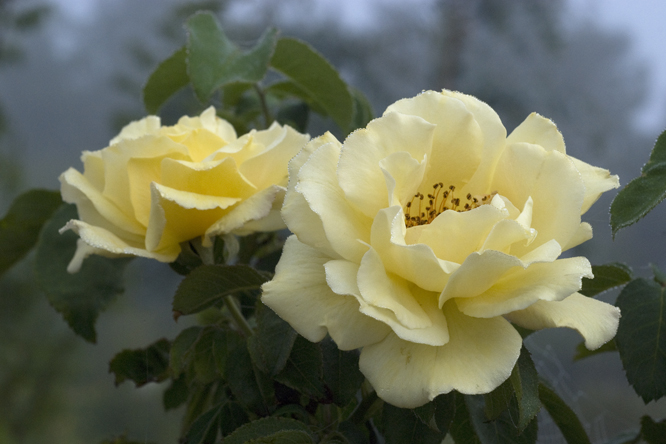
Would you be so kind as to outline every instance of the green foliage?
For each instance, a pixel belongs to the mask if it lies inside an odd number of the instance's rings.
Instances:
[[[277,381],[310,397],[320,399],[325,397],[323,378],[323,355],[319,345],[311,342],[298,335],[295,341],[291,352],[283,369],[275,378]]]
[[[187,69],[187,55],[186,48],[183,47],[159,64],[155,71],[151,74],[143,90],[143,99],[146,109],[149,114],[156,114],[160,107],[174,94],[189,84],[189,79]]]
[[[536,416],[541,408],[541,403],[539,400],[538,375],[530,354],[526,347],[523,346],[518,360],[509,379],[515,392],[519,412],[518,429],[521,431],[525,429]]]
[[[573,360],[575,361],[607,352],[612,352],[617,351],[617,346],[615,340],[611,340],[599,348],[595,350],[588,350],[585,346],[584,342],[582,342],[577,345],[575,354]]]
[[[295,420],[284,418],[273,418],[260,419],[249,423],[242,426],[230,435],[225,438],[224,444],[242,444],[250,442],[254,443],[265,442],[286,443],[290,442],[299,443],[312,443],[313,439],[307,426],[301,422]],[[295,441],[288,441],[283,433],[290,431],[302,432],[301,434],[288,436]],[[300,438],[304,435],[309,437],[311,441],[305,441]],[[274,441],[266,440],[270,438]],[[293,437],[298,436],[298,438]]]
[[[386,403],[383,408],[382,419],[382,425],[387,444],[400,444],[404,443],[425,444],[440,444],[443,438],[443,434],[437,431],[433,430],[420,419],[412,410],[399,408]]]
[[[289,324],[284,321],[271,310],[263,304],[259,303],[256,310],[256,324],[257,322],[256,334],[248,338],[248,347],[254,363],[260,369],[265,373],[271,376],[275,376],[285,367],[297,334]]]
[[[629,382],[634,388],[637,394],[646,402],[659,399],[666,395],[666,327],[666,297],[663,285],[654,280],[640,278],[628,283],[618,297],[616,304],[621,309],[622,315],[615,341]]]
[[[94,326],[98,316],[118,294],[123,291],[122,282],[123,271],[130,259],[110,259],[99,256],[91,256],[85,260],[79,272],[70,275],[65,268],[74,255],[78,236],[69,230],[61,235],[58,231],[70,220],[77,217],[76,207],[72,205],[62,205],[41,230],[37,244],[35,262],[35,278],[38,285],[46,295],[51,305],[62,315],[74,332],[89,342],[96,342],[96,332]]]
[[[211,306],[222,304],[225,297],[242,291],[249,291],[258,290],[262,284],[268,280],[268,276],[247,265],[204,265],[191,272],[180,284],[173,301],[173,309],[177,316],[197,313]]]
[[[652,151],[649,160],[642,169],[641,175],[630,182],[620,191],[612,202],[610,211],[611,215],[610,220],[613,236],[622,228],[633,224],[645,216],[666,197],[666,130],[658,138]]]
[[[590,444],[590,441],[580,421],[573,410],[558,396],[556,392],[543,383],[539,383],[539,398],[544,407],[560,430],[563,436],[568,444]]]
[[[324,382],[333,402],[342,408],[350,403],[355,396],[365,379],[364,375],[359,371],[359,352],[355,350],[351,351],[341,351],[331,339],[328,338],[321,342],[321,348],[323,356],[323,376]]]
[[[127,380],[132,380],[138,388],[150,382],[160,382],[164,380],[168,377],[169,354],[171,343],[165,339],[160,340],[143,349],[128,350],[124,350],[116,355],[111,361],[109,367],[109,372],[114,373],[115,377],[115,384],[118,385]]]
[[[114,438],[110,440],[105,440],[100,443],[103,444],[151,444],[150,442],[146,442],[145,440],[138,441],[134,440],[130,440],[126,435],[123,435],[116,438]]]
[[[650,416],[643,416],[641,419],[641,429],[640,436],[647,444],[662,444],[666,443],[666,419],[656,423]]]
[[[37,189],[33,189],[20,195],[14,200],[7,213],[0,222],[0,250],[2,254],[0,258],[0,276],[29,252],[34,246],[37,241],[41,228],[62,203],[59,192]]]
[[[626,284],[633,278],[633,274],[631,270],[627,265],[620,263],[608,263],[610,264],[592,266],[592,271],[594,275],[594,279],[583,278],[580,293],[586,296],[591,297],[608,290]]]

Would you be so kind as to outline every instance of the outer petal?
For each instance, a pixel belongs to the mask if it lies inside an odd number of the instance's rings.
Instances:
[[[447,344],[437,347],[407,342],[391,334],[378,344],[363,347],[360,359],[360,368],[382,399],[398,407],[411,408],[421,406],[441,394],[456,390],[465,394],[478,394],[490,392],[509,377],[520,352],[522,338],[504,318],[479,319],[468,317],[457,311],[454,304],[447,304],[444,308],[451,339]]]
[[[522,142],[541,146],[548,151],[554,150],[564,154],[566,153],[565,145],[563,137],[561,133],[553,122],[537,113],[533,112],[508,136],[506,141],[507,145]]]
[[[507,313],[526,308],[539,300],[552,301],[562,300],[580,290],[583,277],[593,278],[591,267],[588,259],[581,257],[558,260],[550,263],[535,263],[523,270],[518,270],[499,280],[485,292],[473,298],[460,298],[455,300],[460,311],[469,316],[486,318],[503,315]]]
[[[350,205],[338,183],[336,168],[340,154],[339,147],[332,143],[328,143],[321,146],[312,154],[300,169],[298,175],[298,181],[295,190],[303,195],[309,206],[320,218],[329,243],[336,253],[348,260],[359,263],[367,248],[367,244],[370,240],[370,229],[372,221]]]
[[[125,126],[117,136],[111,140],[109,144],[112,145],[124,140],[130,140],[139,138],[148,135],[156,135],[160,128],[160,118],[156,116],[147,116],[146,118],[132,122]]]
[[[517,311],[507,314],[506,318],[520,326],[530,329],[539,329],[557,327],[568,327],[576,330],[584,337],[586,347],[591,350],[596,349],[610,340],[614,337],[618,327],[620,315],[620,310],[612,305],[575,293],[561,301],[540,301],[523,310]]]
[[[239,231],[240,235],[246,223],[253,221],[258,221],[266,217],[273,210],[273,206],[276,199],[280,199],[280,195],[284,192],[284,188],[277,186],[272,186],[258,192],[247,199],[243,200],[233,207],[218,220],[210,225],[210,228],[204,231],[207,238],[214,236]]]
[[[389,201],[384,175],[380,167],[380,161],[393,153],[402,152],[410,153],[411,157],[420,162],[430,153],[435,126],[418,117],[404,115],[397,113],[387,113],[382,117],[371,121],[365,129],[359,129],[348,136],[342,149],[337,172],[340,185],[344,191],[346,198],[362,213],[371,218],[382,208],[386,207]]]
[[[296,236],[290,236],[286,241],[281,259],[276,268],[276,273],[273,279],[262,286],[262,302],[271,308],[303,336],[309,340],[315,342],[322,340],[328,332],[342,350],[358,348],[381,340],[388,332],[388,327],[360,313],[358,303],[355,297],[335,294],[328,285],[324,265],[332,259],[297,240]]]
[[[611,175],[608,170],[601,168],[595,167],[575,158],[570,157],[575,166],[581,174],[585,187],[585,196],[580,214],[587,212],[592,205],[598,200],[602,193],[620,186],[618,175]]]

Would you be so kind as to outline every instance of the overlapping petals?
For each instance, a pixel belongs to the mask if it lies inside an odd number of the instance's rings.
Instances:
[[[320,341],[328,332],[342,349],[362,347],[360,367],[381,398],[394,405],[410,408],[422,405],[440,394],[455,390],[470,395],[490,392],[509,377],[521,351],[522,339],[511,323],[528,328],[569,327],[580,332],[589,348],[597,348],[615,336],[620,312],[610,305],[578,295],[583,277],[592,278],[591,266],[585,257],[560,258],[562,252],[591,238],[591,227],[580,218],[603,192],[619,186],[618,177],[566,155],[563,137],[551,121],[534,113],[508,136],[498,116],[484,102],[457,92],[430,92],[392,104],[382,116],[350,135],[342,145],[330,133],[313,140],[290,162],[288,187],[282,215],[294,235],[288,239],[274,279],[263,286],[263,301],[309,340]]]
[[[62,199],[77,206],[80,220],[72,220],[62,230],[71,229],[81,236],[76,253],[68,268],[70,272],[78,271],[84,258],[91,254],[111,256],[133,255],[151,258],[164,262],[174,261],[180,252],[180,243],[199,237],[206,243],[214,236],[230,233],[247,234],[256,231],[270,231],[285,227],[279,214],[287,184],[287,168],[289,160],[296,155],[307,142],[308,136],[276,123],[264,131],[253,131],[238,138],[232,125],[217,116],[212,106],[197,117],[182,117],[175,126],[161,126],[159,117],[151,116],[129,124],[103,150],[83,153],[84,174],[70,168],[60,176]]]

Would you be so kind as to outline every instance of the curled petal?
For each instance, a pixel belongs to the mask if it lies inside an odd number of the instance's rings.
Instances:
[[[532,330],[557,327],[567,327],[577,330],[585,340],[585,346],[591,350],[597,349],[614,337],[618,327],[620,315],[620,310],[612,305],[575,293],[561,301],[540,301],[523,310],[507,313],[506,318],[518,325]]]
[[[585,188],[585,196],[581,210],[581,214],[586,213],[589,209],[599,198],[604,192],[620,187],[619,178],[617,175],[611,175],[608,170],[601,168],[595,167],[575,158],[571,158],[575,166],[581,174]]]
[[[537,113],[533,112],[508,136],[506,142],[508,145],[522,142],[541,146],[548,151],[554,150],[564,154],[566,153],[565,145],[563,137],[556,125],[549,119],[542,116]]]

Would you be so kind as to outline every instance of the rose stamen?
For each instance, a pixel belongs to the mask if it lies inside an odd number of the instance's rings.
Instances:
[[[446,191],[442,191],[444,187],[443,183],[439,182],[432,185],[433,191],[425,196],[418,191],[405,206],[405,223],[407,228],[415,226],[429,224],[440,214],[448,210],[459,212],[469,211],[482,205],[490,203],[496,192],[490,194],[480,195],[473,195],[469,192],[465,197],[465,203],[461,205],[461,198],[456,198],[454,194],[456,186],[450,185]],[[418,203],[418,210],[415,216],[412,216],[412,208],[416,209],[415,199]],[[427,205],[423,211],[422,202],[426,197],[428,198]]]

